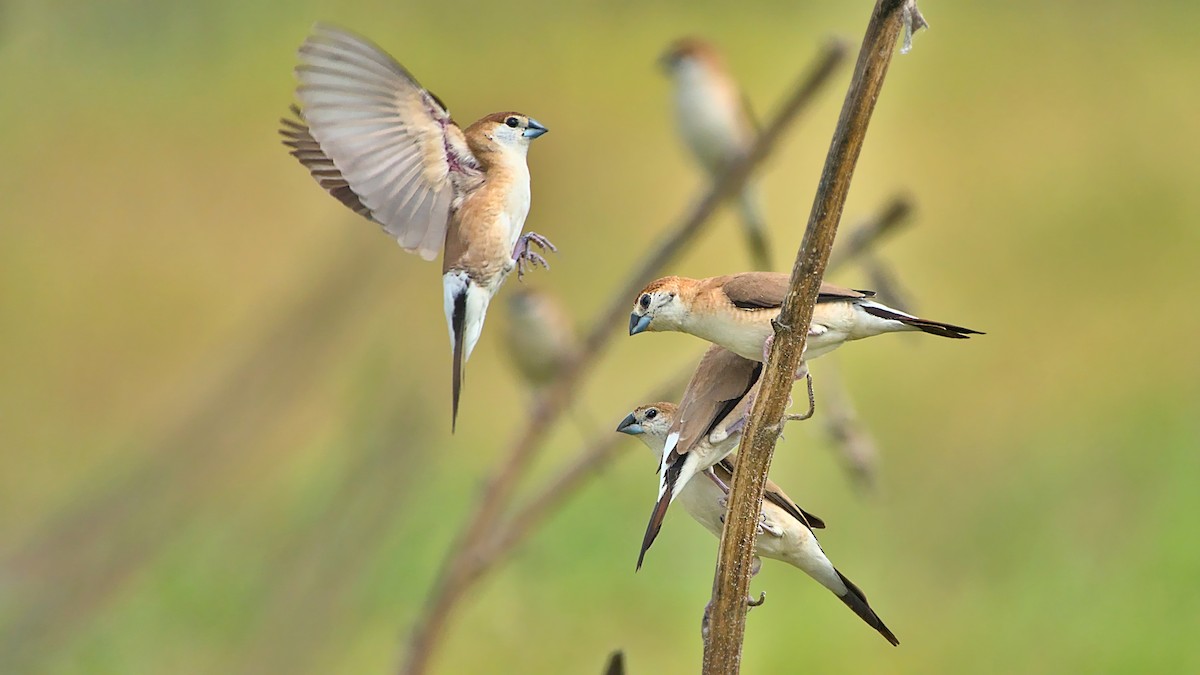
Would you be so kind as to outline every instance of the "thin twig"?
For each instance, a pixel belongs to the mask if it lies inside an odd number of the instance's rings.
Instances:
[[[608,427],[596,433],[596,440],[582,451],[557,474],[546,482],[546,486],[530,499],[495,533],[487,544],[479,548],[471,558],[475,568],[472,582],[497,560],[503,557],[540,525],[546,516],[555,511],[566,498],[578,490],[586,480],[596,474],[616,456],[616,450],[625,438]],[[637,402],[672,400],[679,394],[693,370],[690,364],[685,370],[671,377]]]
[[[911,202],[906,196],[895,196],[878,215],[857,225],[842,238],[837,247],[830,256],[829,269],[836,268],[849,260],[865,253],[876,245],[886,235],[892,234],[903,225],[913,209]]]
[[[704,650],[704,674],[734,675],[739,671],[747,608],[746,604],[756,532],[765,482],[779,434],[795,373],[800,362],[814,308],[867,128],[893,53],[910,0],[877,0],[861,47],[854,75],[835,131],[804,236],[794,264],[788,292],[775,325],[775,337],[749,421],[741,442],[714,577],[709,631]]]
[[[834,444],[839,458],[853,485],[862,493],[874,492],[878,454],[878,448],[869,430],[860,418],[844,386],[836,363],[825,361],[821,370],[820,377],[826,431]]]
[[[595,362],[620,325],[633,295],[698,234],[724,200],[737,193],[753,170],[767,157],[785,131],[813,99],[843,60],[847,50],[841,42],[834,42],[826,47],[812,70],[804,75],[791,95],[745,156],[730,165],[712,185],[704,198],[695,204],[616,292],[610,305],[601,312],[586,340],[581,354],[569,364],[541,398],[528,424],[518,435],[486,484],[471,516],[449,553],[425,606],[425,610],[411,633],[405,658],[399,672],[408,675],[423,673],[452,611],[468,585],[465,581],[477,546],[484,540],[517,486],[520,470],[534,458],[548,432],[575,397],[584,374]]]

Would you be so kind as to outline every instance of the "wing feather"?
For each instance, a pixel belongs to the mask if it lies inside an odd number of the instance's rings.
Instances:
[[[455,197],[482,179],[479,163],[468,147],[462,130],[456,125],[438,98],[423,88],[406,69],[370,41],[339,28],[318,24],[299,50],[300,62],[297,68],[299,110],[293,109],[300,121],[285,120],[281,132],[296,157],[325,189],[357,212],[379,223],[404,249],[433,260],[441,250]]]

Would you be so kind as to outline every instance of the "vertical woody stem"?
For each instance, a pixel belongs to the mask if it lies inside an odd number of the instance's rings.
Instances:
[[[739,672],[745,624],[751,563],[765,483],[796,371],[799,366],[818,293],[871,115],[901,31],[906,0],[877,0],[862,44],[852,80],[836,128],[805,233],[792,272],[790,288],[775,324],[775,340],[762,377],[762,384],[740,446],[715,573],[709,636],[704,648],[704,675],[733,675]]]

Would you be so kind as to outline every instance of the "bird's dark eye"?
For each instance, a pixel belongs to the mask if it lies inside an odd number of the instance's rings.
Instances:
[[[639,304],[644,310],[649,308],[651,300],[650,294],[643,294],[640,299]]]
[[[646,412],[645,416],[647,420],[653,419],[657,416],[658,412],[656,409],[650,409]]]
[[[519,124],[519,120],[515,117],[508,117],[505,121],[506,125],[511,128],[516,128]]]

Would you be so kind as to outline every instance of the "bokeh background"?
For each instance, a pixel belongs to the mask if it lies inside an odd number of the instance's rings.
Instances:
[[[0,672],[13,673],[377,673],[392,670],[438,566],[485,474],[531,410],[502,350],[503,313],[495,310],[471,363],[458,433],[450,436],[448,363],[438,267],[408,255],[319,190],[279,144],[275,125],[291,99],[293,54],[314,20],[332,20],[372,36],[437,92],[464,123],[499,108],[529,111],[553,130],[531,150],[535,199],[528,225],[560,245],[551,270],[526,281],[562,294],[582,325],[705,183],[675,140],[656,56],[673,37],[696,32],[720,44],[757,109],[770,110],[831,34],[859,42],[871,2],[591,3],[114,1],[28,0],[0,7]],[[1200,45],[1194,34],[1200,10],[1188,3],[1057,2],[955,3],[921,2],[932,28],[892,64],[845,213],[847,227],[902,192],[918,204],[912,227],[881,247],[923,314],[988,331],[967,343],[899,335],[848,346],[833,357],[884,452],[878,493],[862,498],[842,474],[819,425],[792,425],[778,451],[773,477],[830,524],[821,541],[903,642],[894,650],[804,574],[770,561],[752,585],[770,598],[749,617],[745,672],[1199,672],[1200,369],[1197,254],[1200,250]],[[609,650],[625,648],[632,673],[696,672],[700,664],[699,617],[710,590],[716,542],[681,512],[672,515],[643,571],[632,568],[655,487],[648,453],[631,438],[619,459],[467,599],[435,660],[435,672],[596,673]],[[544,462],[528,468],[531,483],[577,451],[591,425],[606,433],[653,383],[698,357],[704,345],[683,335],[617,338],[571,421],[555,433]],[[850,69],[845,69],[763,169],[771,232],[790,257],[798,243]],[[729,211],[669,271],[700,277],[749,265]],[[863,272],[849,266],[834,281],[863,285]]]

